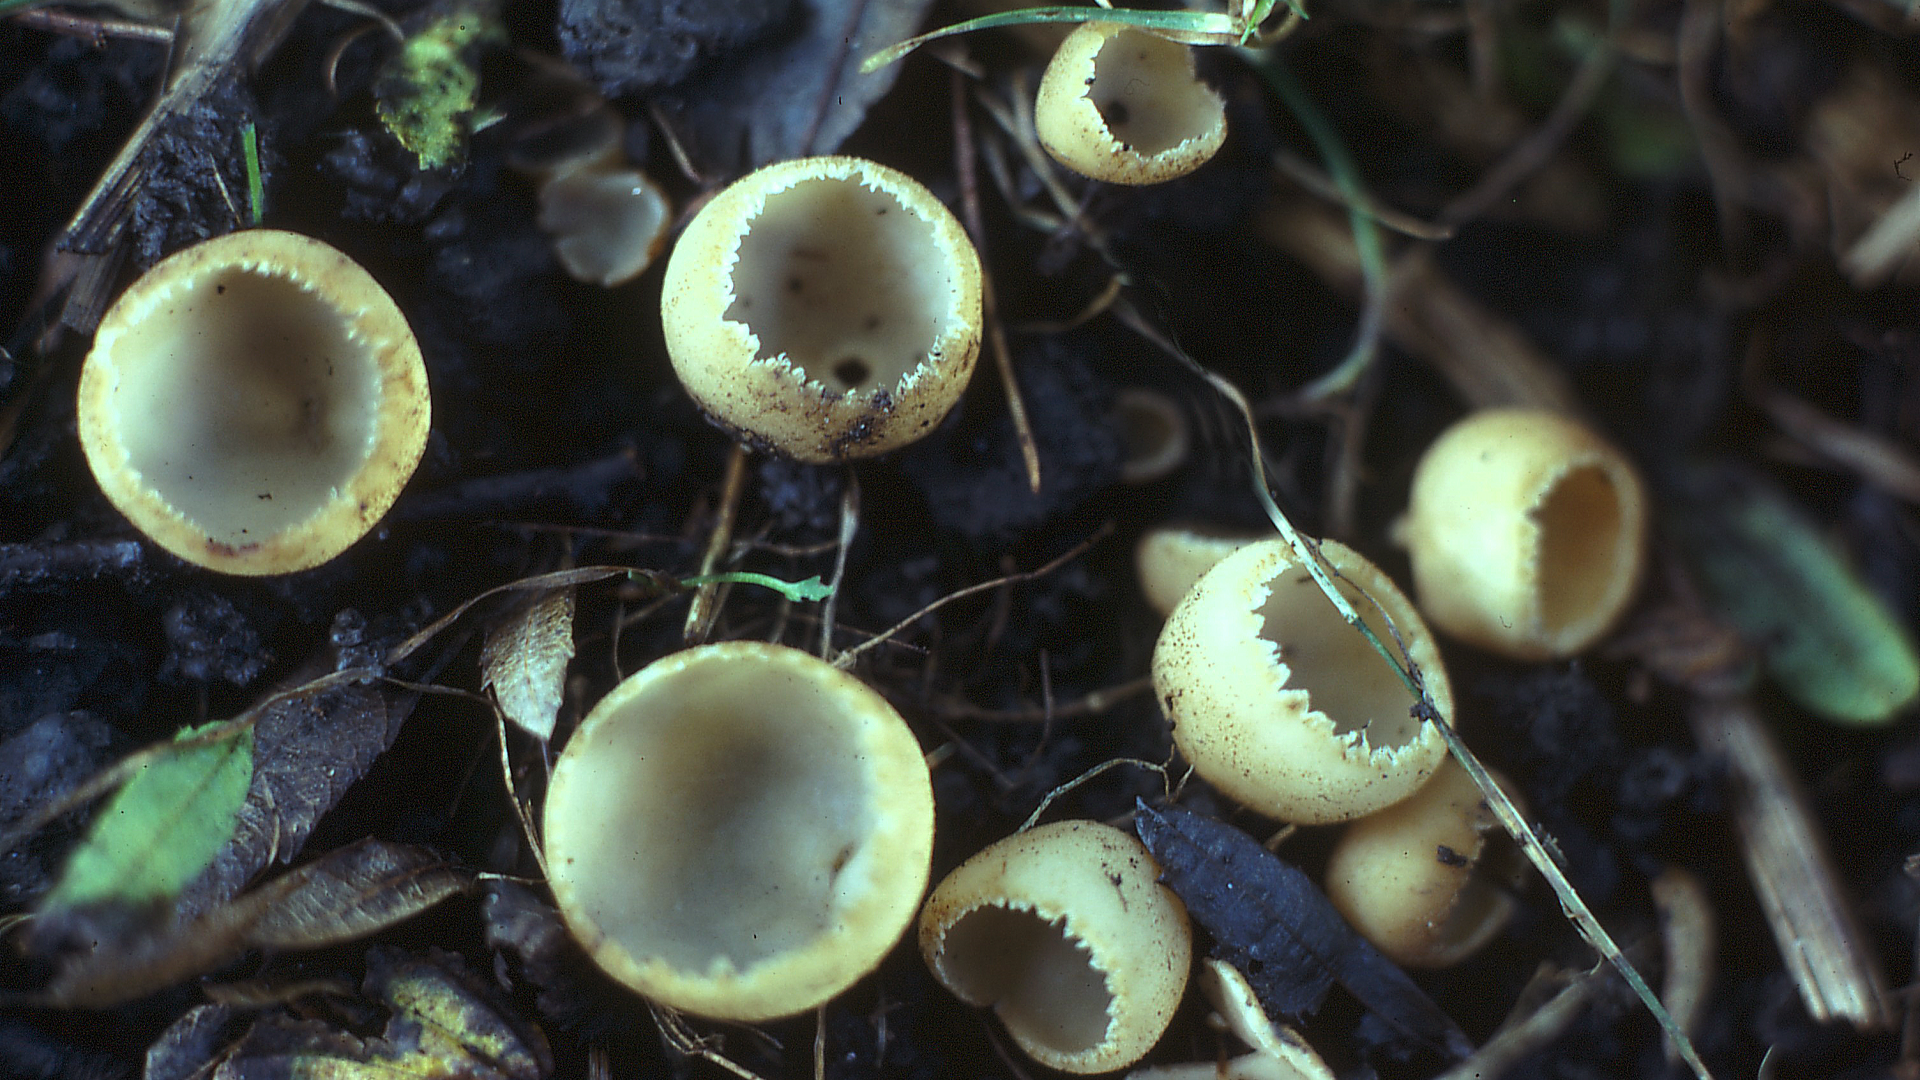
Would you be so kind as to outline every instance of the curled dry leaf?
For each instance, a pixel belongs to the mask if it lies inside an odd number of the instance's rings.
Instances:
[[[371,951],[362,993],[391,1011],[384,1033],[364,1039],[320,1022],[294,1019],[284,1013],[271,1013],[258,1021],[213,1074],[214,1080],[281,1080],[289,1076],[316,1080],[360,1080],[373,1077],[456,1078],[463,1080],[543,1080],[553,1072],[552,1054],[540,1032],[502,1009],[456,955],[434,952],[423,958],[385,948]]]
[[[428,849],[368,839],[328,854],[197,918],[137,939],[132,945],[95,951],[69,958],[42,995],[47,1006],[63,1008],[107,1008],[151,994],[174,984],[225,966],[250,947],[317,948],[368,936],[408,918],[471,885],[471,874]]]
[[[574,653],[573,630],[575,600],[572,586],[537,594],[508,613],[489,630],[480,657],[483,690],[490,687],[506,718],[543,741],[551,738],[562,699],[567,666]]]

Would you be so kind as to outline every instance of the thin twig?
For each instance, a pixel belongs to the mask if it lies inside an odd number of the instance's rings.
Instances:
[[[702,578],[716,573],[722,556],[728,551],[743,494],[747,452],[743,445],[736,443],[729,448],[715,518],[698,573]],[[704,641],[711,630],[717,611],[720,592],[728,586],[720,582],[709,582],[697,588],[683,624],[683,638],[689,646]]]
[[[1114,531],[1114,524],[1108,521],[1090,536],[1054,559],[1033,570],[1011,574],[977,583],[952,592],[923,607],[877,636],[841,653],[833,662],[835,667],[847,669],[865,652],[884,643],[922,618],[959,599],[985,591],[1042,578],[1083,554]]]
[[[840,529],[829,593],[824,603],[820,623],[819,656],[825,660],[833,655],[833,639],[838,602],[843,584],[849,549],[857,533],[860,513],[860,489],[857,474],[848,469],[840,507]]]
[[[1004,325],[999,314],[993,274],[983,268],[982,277],[983,314],[989,349],[995,361],[1031,491],[1038,495],[1042,484],[1041,464],[1023,396],[1007,344]],[[950,97],[955,146],[956,167],[961,185],[963,218],[976,250],[986,251],[986,237],[978,193],[976,160],[971,119],[967,106],[966,79],[958,70],[950,71]]]
[[[1055,720],[1070,720],[1100,716],[1122,702],[1152,690],[1151,676],[1142,676],[1137,678],[1092,692],[1078,699],[1048,709],[1044,704],[1012,709],[988,709],[962,702],[929,705],[928,710],[934,714],[950,719],[982,721],[992,723],[1024,723],[1045,722],[1050,717]]]

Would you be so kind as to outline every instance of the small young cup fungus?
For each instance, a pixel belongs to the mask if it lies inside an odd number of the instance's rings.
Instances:
[[[1349,825],[1331,853],[1325,879],[1328,898],[1353,927],[1397,963],[1405,967],[1440,968],[1465,960],[1498,933],[1514,912],[1513,892],[1525,867],[1466,770],[1449,758],[1429,781],[1407,799]]]
[[[964,389],[978,353],[982,322],[982,277],[977,253],[956,219],[925,187],[896,170],[853,157],[817,157],[777,163],[752,173],[722,191],[697,214],[669,255],[662,297],[663,326],[672,364],[690,394],[716,421],[747,442],[803,461],[821,463],[879,455],[921,438],[948,412]]]
[[[421,354],[406,320],[388,294],[353,259],[316,239],[258,228],[215,238],[172,255],[151,268],[112,304],[98,328],[78,385],[78,430],[90,468],[109,500],[155,543],[189,562],[230,574],[265,575],[299,571],[328,561],[361,537],[386,512],[414,470],[424,449],[430,418],[429,390]]]
[[[1623,454],[1579,422],[1545,409],[1492,409],[1473,414],[1451,427],[1427,450],[1415,472],[1403,533],[1422,610],[1440,630],[1489,650],[1518,659],[1558,658],[1577,653],[1605,633],[1629,605],[1641,572],[1647,525],[1646,497],[1635,470]]]
[[[651,999],[688,1012],[719,1019],[757,1021],[804,1012],[847,988],[876,965],[908,926],[929,877],[934,808],[928,771],[914,735],[886,701],[855,678],[795,649],[760,643],[728,641],[663,657],[624,681],[595,707],[569,741],[552,774],[544,814],[545,858],[557,906],[572,933],[609,975]]]
[[[1226,132],[1224,104],[1218,94],[1197,79],[1191,48],[1120,23],[1088,22],[1075,29],[1060,46],[1042,77],[1035,108],[1035,123],[1042,146],[1061,163],[1091,179],[1130,185],[1159,184],[1190,173],[1210,159],[1223,143]]]
[[[920,948],[936,979],[967,1004],[993,1008],[1020,1049],[1047,1067],[1078,1073],[1104,1072],[1124,1067],[1142,1057],[1160,1037],[1182,997],[1191,962],[1191,932],[1183,904],[1157,880],[1158,869],[1143,846],[1129,834],[1095,821],[1066,821],[1041,826],[994,843],[955,869],[936,887],[920,915]]]
[[[1200,525],[1167,525],[1154,528],[1143,534],[1135,550],[1136,568],[1140,585],[1150,607],[1163,618],[1170,614],[1191,588],[1211,569],[1233,553],[1259,540],[1259,536],[1218,531]]]
[[[582,111],[537,123],[509,150],[509,163],[539,179],[537,224],[551,237],[554,254],[570,277],[609,288],[628,282],[646,270],[664,245],[673,209],[663,191],[642,172],[628,165],[620,147],[622,125],[617,113],[595,96]],[[575,93],[592,93],[581,87]]]
[[[1156,644],[1151,673],[1177,747],[1201,776],[1230,797],[1271,817],[1305,825],[1356,819],[1407,797],[1432,774],[1447,754],[1440,731],[1410,714],[1416,699],[1361,634],[1346,624],[1281,538],[1250,544],[1221,561],[1186,594],[1168,619]],[[1385,574],[1350,548],[1331,540],[1319,543],[1322,554],[1342,576],[1335,585],[1372,630],[1393,648],[1383,610],[1424,675],[1426,689],[1442,718],[1452,719],[1452,693],[1436,646],[1413,606]]]
[[[1161,391],[1140,387],[1124,389],[1115,398],[1112,414],[1120,434],[1124,454],[1121,465],[1121,481],[1130,484],[1146,484],[1168,476],[1186,462],[1191,443],[1186,417],[1175,400]]]

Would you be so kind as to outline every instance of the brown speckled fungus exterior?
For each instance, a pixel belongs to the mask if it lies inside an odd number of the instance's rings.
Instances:
[[[1177,746],[1199,775],[1230,797],[1266,815],[1304,825],[1355,819],[1407,797],[1438,768],[1447,751],[1438,729],[1410,715],[1415,699],[1361,634],[1345,623],[1282,539],[1274,538],[1249,545],[1224,559],[1196,583],[1171,614],[1155,646],[1152,677]],[[1322,541],[1321,552],[1341,574],[1340,591],[1382,640],[1392,642],[1382,612],[1389,616],[1425,678],[1427,691],[1443,718],[1452,718],[1453,698],[1438,650],[1410,600],[1370,561],[1335,541]]]
[[[84,365],[79,385],[78,428],[89,466],[109,500],[155,543],[189,562],[229,574],[268,575],[307,569],[331,559],[364,535],[388,509],[420,461],[431,417],[427,379],[419,348],[402,312],[367,272],[343,253],[317,240],[279,230],[248,230],[216,238],[174,254],[147,271],[107,310]]]
[[[955,217],[924,186],[894,169],[853,157],[816,157],[773,164],[735,182],[703,207],[669,254],[662,299],[663,326],[671,361],[685,388],[709,415],[748,444],[814,464],[888,453],[927,434],[951,409],[968,382],[978,353],[982,323],[982,280],[978,256]]]

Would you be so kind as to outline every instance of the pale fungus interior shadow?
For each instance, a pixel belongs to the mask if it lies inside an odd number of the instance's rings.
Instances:
[[[1596,465],[1578,467],[1559,479],[1532,515],[1539,532],[1538,567],[1542,627],[1549,635],[1594,618],[1627,571],[1622,568],[1632,556],[1624,529],[1620,491],[1606,471]]]
[[[986,905],[964,915],[947,930],[944,949],[953,986],[971,1000],[992,1003],[1009,1025],[1063,1054],[1079,1054],[1100,1045],[1107,1038],[1112,1000],[1104,975],[1093,966],[1088,949],[1067,935],[1063,919],[1047,920],[1034,911]]]
[[[1348,625],[1320,592],[1305,569],[1295,566],[1284,570],[1269,583],[1270,594],[1259,609],[1263,637],[1279,646],[1279,660],[1290,668],[1286,687],[1308,691],[1311,707],[1332,719],[1337,734],[1364,729],[1367,744],[1374,748],[1398,748],[1415,740],[1420,725],[1409,713],[1415,699],[1379,659],[1366,638]],[[1382,641],[1392,642],[1385,620],[1355,586],[1343,580],[1337,586]]]
[[[1095,78],[1087,93],[1115,140],[1143,155],[1160,154],[1204,133],[1218,120],[1219,106],[1212,94],[1193,77],[1187,46],[1135,31],[1123,31],[1108,40],[1094,59]]]
[[[742,242],[733,277],[734,300],[725,317],[745,324],[760,339],[756,360],[784,355],[812,379],[840,394],[892,389],[926,359],[940,332],[942,318],[952,305],[953,282],[937,260],[933,227],[902,208],[894,196],[873,190],[854,180],[810,179],[770,195]]]
[[[678,719],[667,729],[641,724],[603,726],[593,733],[606,743],[594,749],[609,762],[600,799],[569,808],[595,818],[579,831],[633,849],[622,874],[580,880],[579,891],[603,932],[616,940],[640,943],[640,954],[660,958],[677,969],[704,973],[722,959],[736,969],[800,948],[834,929],[842,921],[847,890],[865,873],[859,863],[872,827],[871,794],[856,762],[848,761],[844,744],[812,738],[813,702],[791,701],[784,722],[722,687],[699,690],[675,687],[670,700],[651,700],[646,708],[673,711]],[[776,736],[766,729],[790,725],[792,730]]]
[[[117,399],[119,429],[133,467],[212,539],[236,545],[257,541],[307,519],[350,482],[372,452],[382,377],[367,346],[353,338],[340,315],[308,290],[284,278],[240,267],[215,270],[208,280],[157,299],[153,309],[127,331],[122,353],[147,358],[120,366]]]

